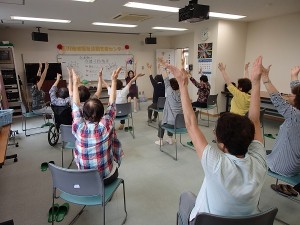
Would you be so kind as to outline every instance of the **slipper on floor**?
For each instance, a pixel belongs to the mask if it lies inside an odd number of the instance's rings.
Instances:
[[[283,195],[288,197],[293,195],[292,194],[292,193],[289,192],[285,186],[281,184],[275,185],[276,184],[271,184],[271,188],[275,191]]]
[[[293,196],[297,197],[298,196],[298,192],[290,185],[286,184],[286,186],[285,184],[286,188],[292,195]]]
[[[57,213],[59,208],[59,204],[55,203],[53,207],[54,211],[53,209],[54,217],[53,215],[54,222],[56,219],[56,215]],[[48,223],[52,223],[52,214],[53,216],[52,211],[52,206],[49,210],[48,215]]]
[[[272,139],[277,139],[271,134],[264,134],[264,136]]]
[[[40,167],[42,172],[46,171],[48,168],[48,162],[43,162]]]
[[[64,218],[67,213],[68,213],[69,209],[69,203],[64,203],[64,204],[59,206],[56,216],[56,222],[61,222]]]

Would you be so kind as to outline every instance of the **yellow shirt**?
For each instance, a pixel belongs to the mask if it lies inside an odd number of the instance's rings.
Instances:
[[[227,88],[229,91],[233,96],[232,100],[231,101],[231,105],[230,112],[244,116],[249,110],[250,104],[250,94],[240,91],[239,89],[234,86],[235,85],[230,84]]]

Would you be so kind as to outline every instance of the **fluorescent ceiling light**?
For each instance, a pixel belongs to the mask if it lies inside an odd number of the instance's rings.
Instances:
[[[64,23],[70,23],[71,21],[72,20],[67,20],[55,19],[43,18],[27,17],[15,16],[11,16],[11,19],[14,20],[30,21],[34,21],[47,22]]]
[[[103,26],[107,26],[122,27],[126,27],[130,28],[137,27],[137,25],[125,24],[108,23],[106,23],[98,22],[94,22],[91,24],[96,25]]]
[[[71,0],[74,1],[87,2],[94,2],[96,0]]]
[[[179,28],[165,27],[152,27],[152,29],[165,30],[181,31],[184,31],[188,29],[183,28]]]
[[[178,12],[180,8],[174,7],[163,6],[159,5],[147,4],[135,2],[129,2],[124,5],[124,6],[133,8],[137,8],[144,9],[161,11],[170,12]],[[229,19],[240,19],[245,17],[247,16],[229,14],[213,12],[210,12],[209,15],[211,17],[215,17]]]
[[[178,12],[179,10],[179,8],[175,7],[163,6],[159,5],[149,4],[134,2],[129,2],[124,5],[126,7],[127,7],[143,9],[152,10],[162,11],[169,12]]]
[[[228,14],[222,13],[210,12],[209,15],[211,17],[215,17],[229,19],[240,19],[245,17],[247,16],[238,15]]]

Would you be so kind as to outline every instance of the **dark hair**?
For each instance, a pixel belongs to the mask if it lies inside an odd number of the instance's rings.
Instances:
[[[104,108],[102,103],[99,99],[95,98],[90,98],[84,103],[82,111],[84,119],[90,121],[88,122],[99,123],[104,114]]]
[[[134,71],[133,70],[129,70],[128,73],[128,78],[131,72],[132,72],[134,76]]]
[[[123,82],[121,80],[117,79],[116,90],[121,90],[123,87]]]
[[[248,117],[239,115],[232,113],[223,113],[217,122],[216,129],[216,136],[218,143],[223,143],[226,148],[230,154],[235,155],[244,155],[248,152],[248,148],[250,144],[254,138],[255,128],[253,123]]]
[[[163,76],[161,75],[156,75],[154,78],[155,81],[158,82],[163,82]]]
[[[246,78],[242,78],[238,80],[238,88],[241,88],[242,92],[248,93],[252,88],[252,84],[250,79]]]
[[[206,83],[207,81],[208,83],[208,79],[206,75],[203,75],[200,77],[200,81],[202,81]]]
[[[78,87],[79,94],[80,100],[80,102],[86,102],[90,97],[90,92],[88,88],[82,85]]]
[[[176,79],[174,78],[172,78],[168,81],[170,81],[170,86],[171,86],[174,91],[175,89],[175,91],[179,89],[179,85]]]
[[[64,87],[63,87],[59,89],[58,92],[58,97],[61,98],[65,99],[65,98],[69,97],[69,92],[68,88]]]
[[[300,110],[300,85],[293,87],[292,90],[292,94],[296,95],[295,96],[294,103],[294,107],[295,107]]]

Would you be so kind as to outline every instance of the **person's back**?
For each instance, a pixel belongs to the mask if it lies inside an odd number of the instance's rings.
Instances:
[[[70,104],[70,99],[69,92],[68,88],[64,87],[59,88],[57,87],[61,78],[61,74],[58,74],[57,72],[57,78],[55,82],[52,86],[50,90],[49,91],[50,98],[51,102],[52,105],[59,106],[65,106]]]
[[[280,127],[278,135],[276,139],[275,145],[273,146],[272,151],[267,157],[267,162],[270,170],[276,173],[286,176],[292,176],[300,174],[300,107],[300,83],[298,79],[298,74],[300,71],[300,66],[299,66],[292,69],[292,80],[290,84],[292,94],[288,95],[287,101],[284,99],[272,84],[268,76],[264,78],[264,83],[270,96],[271,101],[277,110],[285,119],[283,123]]]

